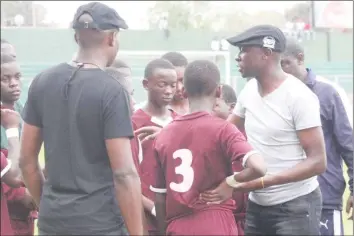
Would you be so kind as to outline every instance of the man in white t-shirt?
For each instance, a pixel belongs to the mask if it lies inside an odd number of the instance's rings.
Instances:
[[[227,119],[241,130],[245,130],[248,141],[264,158],[267,164],[268,172],[265,177],[253,181],[242,183],[230,183],[226,181],[215,190],[206,193],[201,197],[208,201],[217,195],[227,192],[232,184],[234,191],[243,191],[250,192],[246,218],[245,235],[319,235],[319,228],[322,200],[316,176],[324,172],[326,168],[326,159],[323,134],[321,129],[320,108],[318,98],[300,81],[294,77],[283,72],[280,62],[281,58],[280,54],[285,50],[286,42],[285,36],[280,29],[267,25],[258,25],[228,40],[231,45],[239,47],[240,51],[238,59],[239,70],[244,78],[256,78],[250,80],[240,94],[233,114]]]

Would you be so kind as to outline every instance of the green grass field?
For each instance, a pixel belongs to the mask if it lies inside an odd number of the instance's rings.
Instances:
[[[344,209],[343,213],[344,227],[344,235],[353,235],[353,221],[351,221],[347,220],[349,216],[346,213]],[[347,187],[343,198],[343,204],[344,204],[343,208],[345,209],[345,205],[349,194],[348,188]],[[44,152],[43,147],[40,154],[40,160],[41,166],[44,166]],[[346,166],[344,172],[344,175],[347,182],[348,175],[347,177]],[[35,235],[38,235],[37,227],[35,225]]]

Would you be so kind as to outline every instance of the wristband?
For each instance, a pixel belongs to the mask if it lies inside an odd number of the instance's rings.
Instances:
[[[233,175],[229,176],[226,178],[226,182],[230,187],[235,188],[236,188],[239,183],[234,179],[235,174],[238,174],[238,172],[235,172]]]
[[[10,129],[6,129],[5,133],[6,133],[7,138],[19,137],[19,129],[17,128],[8,128]]]
[[[156,218],[156,210],[154,205],[151,211],[151,214],[155,216]]]

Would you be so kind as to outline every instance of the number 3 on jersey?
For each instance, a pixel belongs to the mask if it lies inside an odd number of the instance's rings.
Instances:
[[[193,157],[191,151],[187,149],[179,149],[173,153],[173,158],[176,159],[178,158],[181,159],[181,163],[179,166],[175,167],[175,173],[181,175],[182,175],[183,179],[182,182],[178,183],[172,182],[170,184],[170,188],[174,191],[182,193],[187,192],[192,186],[194,179],[194,171],[192,167],[191,166]]]

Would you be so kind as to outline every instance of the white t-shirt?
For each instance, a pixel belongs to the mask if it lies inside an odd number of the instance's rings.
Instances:
[[[325,83],[330,84],[338,93],[342,101],[344,107],[348,116],[349,121],[351,125],[352,128],[353,126],[353,112],[352,108],[353,108],[350,103],[348,96],[345,90],[340,86],[336,83],[321,76],[317,75],[316,76],[316,80]]]
[[[267,174],[275,174],[285,170],[291,168],[306,158],[306,155],[301,145],[296,131],[321,126],[319,99],[303,82],[290,75],[275,91],[263,97],[261,97],[258,91],[258,82],[254,79],[250,80],[241,92],[234,110],[235,115],[245,118],[245,129],[248,141],[253,147],[261,153],[267,165]],[[278,185],[255,191],[250,193],[249,198],[254,202],[260,205],[269,206],[283,203],[307,194],[315,190],[318,186],[317,177],[315,176],[302,181],[282,185]]]

